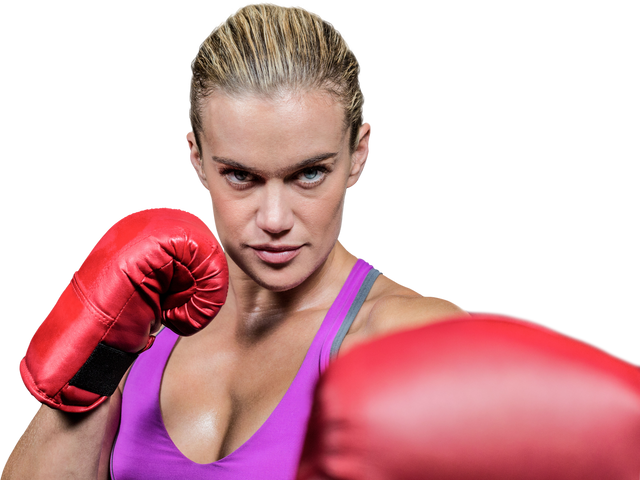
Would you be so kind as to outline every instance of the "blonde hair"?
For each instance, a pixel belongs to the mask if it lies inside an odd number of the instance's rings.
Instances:
[[[345,128],[350,128],[350,144],[353,152],[358,142],[358,132],[362,122],[362,108],[364,99],[358,82],[359,66],[357,60],[342,37],[333,26],[316,15],[299,8],[288,8],[265,4],[245,6],[214,30],[202,44],[192,66],[190,119],[198,147],[201,152],[199,136],[203,131],[201,113],[203,100],[217,90],[230,94],[257,94],[272,97],[298,91],[323,90],[334,96],[345,108]]]

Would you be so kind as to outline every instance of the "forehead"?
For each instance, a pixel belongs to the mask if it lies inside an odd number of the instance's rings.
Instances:
[[[203,107],[203,154],[228,158],[242,162],[250,166],[262,167],[285,168],[287,163],[298,161],[323,153],[343,151],[348,142],[344,120],[344,109],[330,94],[318,91],[291,94],[275,98],[253,95],[232,96],[221,93],[215,93],[205,100]]]

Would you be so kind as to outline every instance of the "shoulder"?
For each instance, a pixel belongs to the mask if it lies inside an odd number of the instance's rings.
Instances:
[[[435,294],[425,294],[416,289],[398,281],[388,275],[384,274],[379,277],[380,284],[372,299],[372,305],[362,326],[361,336],[369,339],[396,331],[420,327],[427,324],[470,315],[460,303],[444,296]]]

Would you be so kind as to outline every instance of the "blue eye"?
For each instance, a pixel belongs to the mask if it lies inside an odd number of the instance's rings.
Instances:
[[[294,179],[301,187],[310,188],[317,186],[324,181],[327,174],[327,168],[322,166],[316,166],[303,169],[294,175]],[[260,179],[253,174],[242,170],[230,169],[226,169],[220,172],[234,188],[248,188],[255,184]]]
[[[313,185],[320,182],[324,179],[326,172],[327,174],[327,169],[324,167],[311,167],[313,168],[308,168],[302,172],[304,178],[312,181],[308,182],[303,181],[302,183],[309,185]]]
[[[317,179],[320,173],[319,169],[308,169],[303,172],[304,177],[308,180],[312,180]]]
[[[230,181],[235,182],[243,182],[247,181],[250,175],[246,172],[237,170],[233,170],[227,174]]]
[[[235,180],[238,180],[239,182],[243,182],[247,180],[247,177],[250,175],[246,172],[243,172],[239,170],[234,170],[232,173]]]

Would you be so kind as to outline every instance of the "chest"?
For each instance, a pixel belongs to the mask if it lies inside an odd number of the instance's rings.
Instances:
[[[269,418],[284,397],[298,373],[322,321],[324,312],[308,313],[303,321],[292,321],[255,342],[242,343],[230,332],[213,330],[196,336],[179,339],[172,351],[165,368],[160,389],[160,408],[166,429],[176,447],[189,459],[198,463],[210,463],[225,457],[245,443]]]
[[[158,377],[159,407],[155,409],[161,417],[165,437],[189,460],[198,464],[206,464],[225,458],[247,444],[233,459],[246,453],[265,450],[264,446],[256,447],[258,441],[287,449],[286,438],[296,437],[295,443],[302,445],[313,392],[320,368],[320,357],[327,361],[334,338],[341,338],[337,330],[349,332],[342,345],[349,347],[358,343],[360,327],[368,316],[374,301],[354,302],[355,296],[361,289],[350,288],[348,294],[338,295],[330,309],[305,309],[303,313],[267,321],[260,319],[251,328],[240,331],[234,317],[223,309],[212,324],[195,336],[179,339],[168,356],[162,376]],[[271,441],[268,434],[275,431],[288,432],[276,441]],[[368,288],[361,297],[367,297]],[[288,430],[281,426],[289,423]]]

